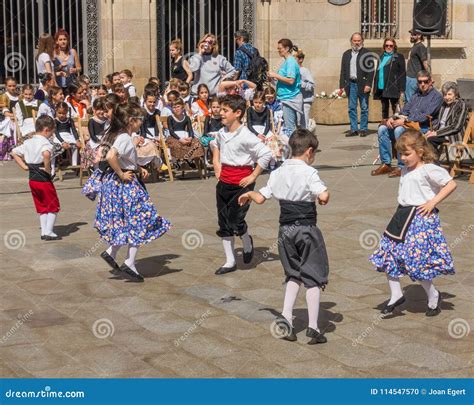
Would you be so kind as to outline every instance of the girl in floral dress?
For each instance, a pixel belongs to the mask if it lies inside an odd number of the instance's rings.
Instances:
[[[141,128],[144,112],[138,105],[131,104],[124,107],[118,106],[114,111],[108,131],[102,140],[101,144],[109,147],[106,157],[109,167],[103,177],[98,200],[95,226],[99,233],[101,238],[109,244],[109,248],[100,255],[112,267],[115,274],[123,275],[132,281],[139,282],[145,281],[135,266],[135,260],[139,247],[158,238],[170,229],[169,221],[159,216],[141,180],[149,176],[148,172],[137,164],[137,152],[131,135]],[[128,257],[120,267],[116,261],[117,254],[120,248],[128,244]]]
[[[440,275],[454,274],[453,260],[441,226],[436,206],[456,189],[456,184],[446,170],[432,163],[435,159],[435,152],[420,132],[408,129],[397,141],[396,147],[404,164],[400,181],[398,197],[399,205],[380,242],[380,246],[369,259],[376,267],[378,271],[386,273],[392,296],[381,312],[388,315],[398,306],[405,302],[399,278],[407,274],[413,281],[419,281],[428,296],[428,308],[425,316],[434,316],[439,314],[440,292],[433,286],[433,279]]]

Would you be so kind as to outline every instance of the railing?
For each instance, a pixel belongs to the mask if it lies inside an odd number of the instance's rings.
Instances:
[[[376,39],[388,37],[398,37],[398,0],[361,0],[361,32],[364,38],[369,39]]]

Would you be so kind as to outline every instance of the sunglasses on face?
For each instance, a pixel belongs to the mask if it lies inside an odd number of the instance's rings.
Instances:
[[[392,48],[395,46],[392,44],[386,44],[385,47],[388,48]]]
[[[427,84],[431,81],[429,80],[418,80],[418,82],[417,80],[418,84]]]

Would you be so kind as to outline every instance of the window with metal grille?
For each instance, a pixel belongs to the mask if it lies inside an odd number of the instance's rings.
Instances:
[[[71,46],[77,50],[82,64],[84,59],[84,18],[85,1],[77,0],[3,0],[0,6],[2,17],[0,21],[0,83],[3,83],[6,76],[14,76],[20,84],[38,82],[36,68],[36,49],[39,36],[44,33],[54,34],[59,28],[64,28],[69,33]]]
[[[361,32],[364,38],[369,39],[376,39],[388,37],[398,37],[398,0],[361,0]]]

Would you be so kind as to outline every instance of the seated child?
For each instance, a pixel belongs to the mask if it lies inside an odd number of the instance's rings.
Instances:
[[[6,94],[1,94],[0,97],[0,161],[11,160],[10,152],[15,144],[15,126],[13,118],[13,115],[8,108],[9,100]]]
[[[106,105],[105,98],[96,98],[93,103],[93,115],[88,124],[89,139],[86,143],[81,159],[81,167],[85,170],[93,169],[95,165],[95,159],[96,153],[101,142],[101,140],[105,133],[106,117],[105,119]]]
[[[191,110],[193,118],[199,116],[203,118],[209,115],[208,103],[209,99],[209,90],[206,84],[199,84],[197,91],[197,98],[191,105]]]
[[[20,128],[21,136],[26,137],[30,134],[35,132],[35,126],[33,116],[33,110],[37,113],[39,108],[40,102],[34,99],[33,96],[34,89],[32,85],[26,83],[22,88],[22,97],[15,106],[17,121]]]
[[[56,86],[56,82],[52,73],[44,73],[41,78],[40,81],[40,86],[39,88],[34,95],[34,99],[41,101],[41,102],[47,99],[49,94],[49,90],[53,87]]]
[[[128,95],[129,98],[137,96],[136,89],[134,85],[132,83],[133,74],[132,73],[129,69],[125,69],[120,72],[120,79],[122,84],[123,84],[125,91],[127,91]]]
[[[158,168],[161,164],[161,159],[157,146],[159,138],[159,132],[157,124],[157,119],[159,119],[160,111],[155,108],[156,104],[156,97],[154,93],[145,93],[143,97],[144,99],[144,104],[143,108],[146,113],[140,131],[138,142],[136,145],[139,165],[144,166],[153,162]]]
[[[204,124],[204,129],[203,134],[200,138],[200,142],[204,147],[208,147],[210,142],[215,139],[218,131],[223,128],[222,119],[220,115],[220,104],[218,98],[214,96],[211,100],[210,104],[211,112],[206,118]]]
[[[236,94],[239,95],[246,100],[247,104],[252,100],[256,88],[256,84],[247,80],[225,80],[220,82],[218,89],[217,96],[222,97],[226,95]]]
[[[75,166],[78,164],[78,150],[81,146],[78,133],[72,118],[68,117],[69,110],[68,105],[64,102],[60,102],[56,108],[56,119],[55,117],[56,130],[54,139],[54,143],[60,144],[63,150],[71,149],[72,153],[72,165]]]

